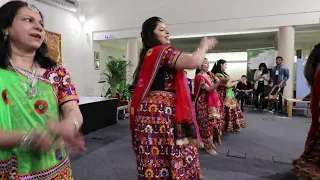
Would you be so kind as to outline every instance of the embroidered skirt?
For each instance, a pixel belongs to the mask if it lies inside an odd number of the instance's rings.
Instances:
[[[175,95],[176,94],[164,91],[152,91],[143,99],[137,113],[135,123],[134,140],[133,144],[136,155],[138,175],[138,179],[169,179],[192,180],[198,180],[200,170],[198,156],[198,151],[196,146],[192,144],[176,145],[175,143],[174,126],[173,121],[175,117]]]
[[[216,142],[220,144],[220,138],[222,134],[222,130],[220,118],[221,118],[220,114],[220,110],[219,108],[220,104],[216,104],[218,105],[216,107],[208,108],[208,104],[207,95],[206,93],[201,93],[196,102],[196,110],[197,120],[201,137],[204,145],[205,150],[206,149],[215,149],[214,142]]]
[[[223,126],[223,131],[232,132],[236,132],[240,130],[241,128],[245,128],[246,127],[246,123],[242,112],[239,104],[236,100],[235,98],[231,98],[227,96],[226,95],[226,91],[223,89],[219,89],[218,92],[220,97],[223,99],[224,103],[224,109],[221,114],[221,118]]]
[[[301,155],[299,159],[294,162],[296,172],[299,180],[320,180],[320,130],[318,130],[317,134],[314,140],[311,141],[309,145],[305,150],[303,154]]]

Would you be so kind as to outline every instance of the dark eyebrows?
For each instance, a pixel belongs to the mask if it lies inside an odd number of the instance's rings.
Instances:
[[[164,27],[159,27],[159,30],[166,30],[168,28]]]
[[[27,18],[29,18],[35,20],[37,20],[35,18],[29,15],[25,15],[22,17]],[[43,24],[43,20],[42,17],[39,21],[38,19],[39,23]]]

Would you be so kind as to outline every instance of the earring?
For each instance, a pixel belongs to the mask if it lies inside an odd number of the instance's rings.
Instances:
[[[4,37],[4,41],[7,41],[8,37],[8,32],[3,30]]]

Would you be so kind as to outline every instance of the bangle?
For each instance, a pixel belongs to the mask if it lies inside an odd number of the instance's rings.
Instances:
[[[30,132],[25,132],[25,133],[21,139],[20,143],[20,147],[29,147],[33,140],[32,135],[32,131],[28,131]]]

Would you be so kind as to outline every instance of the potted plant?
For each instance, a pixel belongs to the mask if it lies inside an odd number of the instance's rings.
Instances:
[[[124,81],[122,81],[119,85],[118,91],[119,99],[118,103],[118,107],[123,106],[128,106],[129,104],[129,102],[131,98],[131,93],[129,89],[129,85]],[[119,113],[119,117],[120,119],[124,119],[129,116],[128,115],[127,113],[129,113],[129,112],[128,108],[121,110],[122,113]]]
[[[131,92],[129,90],[129,85],[127,85],[125,81],[122,81],[119,85],[118,91],[120,100],[120,102],[126,102],[130,100],[131,98]]]
[[[112,56],[109,56],[106,65],[106,67],[102,75],[103,76],[99,82],[99,83],[103,83],[107,82],[110,86],[110,88],[109,88],[104,96],[105,97],[110,97],[108,96],[115,97],[117,96],[117,91],[121,82],[125,82],[126,80],[126,71],[129,64],[127,61],[121,58],[116,58]]]

